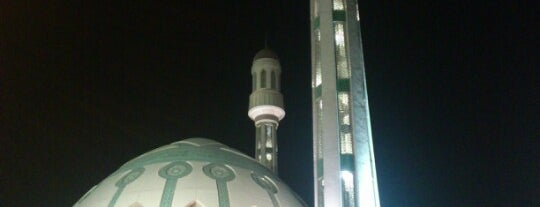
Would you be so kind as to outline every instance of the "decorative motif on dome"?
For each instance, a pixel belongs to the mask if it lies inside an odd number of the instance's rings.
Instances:
[[[290,194],[294,195],[279,179],[276,175],[253,159],[233,149],[213,141],[204,139],[188,139],[152,151],[136,158],[127,163],[81,198],[74,207],[128,207],[147,206],[172,207],[177,205],[195,207],[205,207],[207,202],[219,207],[242,206],[304,206],[299,198],[292,196],[281,196]],[[193,198],[192,192],[200,187],[193,187],[193,183],[197,183],[200,178],[208,180],[210,184],[201,185],[200,192],[214,192],[208,194],[202,193]],[[260,199],[255,203],[244,203],[242,199],[238,200],[238,193],[242,196],[253,196],[257,198],[263,197],[268,199]],[[277,195],[278,190],[281,195]]]
[[[206,165],[203,169],[204,173],[208,176],[212,178],[217,180],[230,181],[234,179],[235,175],[233,171],[228,167],[224,165],[215,163],[211,163],[213,164]]]
[[[260,175],[256,174],[257,173],[252,173],[251,176],[252,178],[256,183],[267,191],[268,191],[274,194],[278,192],[277,188],[273,182],[269,181],[269,179]]]
[[[229,191],[227,186],[227,182],[232,180],[235,178],[235,174],[233,170],[226,166],[222,164],[215,163],[211,163],[203,167],[203,172],[209,177],[216,180],[216,182],[218,193],[218,201],[220,207],[230,207],[229,195]]]
[[[251,175],[252,179],[260,186],[267,191],[268,194],[272,201],[274,207],[279,207],[279,203],[277,201],[275,194],[277,194],[278,190],[276,186],[268,177],[262,176],[253,172]]]
[[[119,180],[114,184],[118,187],[118,188],[116,192],[110,201],[108,205],[108,207],[114,207],[119,197],[122,193],[125,187],[132,182],[142,175],[145,170],[144,168],[135,168],[130,172],[125,175]]]
[[[127,185],[135,180],[142,175],[145,169],[143,168],[138,168],[133,170],[120,179],[116,184],[116,186],[121,187],[123,187]]]
[[[116,173],[119,173],[136,168],[158,163],[179,161],[192,162],[198,161],[201,162],[218,163],[229,166],[240,166],[251,170],[259,174],[268,176],[273,179],[277,179],[277,177],[268,169],[261,165],[255,160],[224,145],[210,140],[198,138],[196,139],[190,139],[178,142],[172,144],[144,154],[128,162],[119,169]]]
[[[185,176],[192,172],[192,166],[187,163],[183,161],[178,161],[176,162],[170,163],[170,164],[160,169],[159,174],[162,177],[168,179],[177,179]]]
[[[167,179],[163,192],[160,203],[160,207],[170,207],[172,204],[172,202],[176,188],[177,182],[178,179],[187,175],[191,173],[193,169],[191,165],[186,162],[182,161],[177,161],[169,164],[161,168],[158,173],[163,178]]]

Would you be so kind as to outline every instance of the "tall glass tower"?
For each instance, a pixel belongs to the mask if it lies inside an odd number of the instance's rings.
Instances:
[[[358,8],[356,0],[311,0],[312,85],[313,113],[315,206],[379,207],[379,199],[374,157],[365,77]]]

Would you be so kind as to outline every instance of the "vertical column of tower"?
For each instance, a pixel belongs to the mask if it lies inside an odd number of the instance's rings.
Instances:
[[[365,80],[358,11],[356,0],[311,0],[312,62],[313,119],[314,162],[315,202],[317,207],[328,206],[348,206],[352,207],[379,206],[378,191],[369,116],[369,112]]]
[[[249,99],[249,107],[248,116],[255,122],[256,132],[256,141],[255,158],[262,164],[277,174],[278,171],[277,166],[277,138],[276,134],[279,122],[285,115],[283,104],[283,98],[280,92],[280,81],[281,69],[277,55],[268,49],[263,49],[255,55],[251,69],[253,89]]]

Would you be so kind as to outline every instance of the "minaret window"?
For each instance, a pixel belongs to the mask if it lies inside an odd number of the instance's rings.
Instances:
[[[281,84],[280,86],[279,74],[276,74],[276,89],[279,90],[280,90]]]
[[[252,91],[255,91],[256,89],[256,74],[254,75],[252,75]]]
[[[266,88],[266,71],[264,70],[263,69],[261,73],[260,80],[261,88]]]
[[[271,88],[273,89],[277,89],[276,84],[276,76],[274,71],[272,71],[271,74]]]

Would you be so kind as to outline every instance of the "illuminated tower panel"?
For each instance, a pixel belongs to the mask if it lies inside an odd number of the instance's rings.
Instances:
[[[354,207],[379,206],[378,192],[370,125],[369,112],[365,79],[358,10],[356,0],[311,0],[312,60],[312,74],[314,154],[314,162],[315,200],[316,206],[349,206]]]

